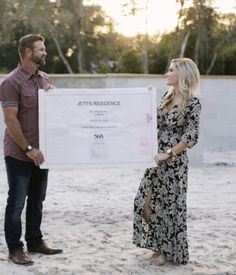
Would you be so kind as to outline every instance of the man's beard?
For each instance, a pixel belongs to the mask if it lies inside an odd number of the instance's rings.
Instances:
[[[41,57],[41,58],[36,56],[36,55],[33,54],[31,58],[31,61],[35,63],[36,65],[41,66],[45,65],[46,61],[45,63],[45,57]]]

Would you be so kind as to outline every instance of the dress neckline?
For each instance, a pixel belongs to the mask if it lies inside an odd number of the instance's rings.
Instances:
[[[176,104],[172,106],[168,111],[164,112],[165,111],[162,112],[164,115],[169,113],[174,109],[179,106],[177,105],[179,104]]]

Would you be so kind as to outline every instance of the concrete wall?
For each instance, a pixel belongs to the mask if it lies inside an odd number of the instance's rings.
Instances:
[[[216,156],[217,160],[226,159],[224,158],[228,155],[232,156],[230,161],[236,163],[236,124],[235,120],[236,114],[235,110],[236,94],[236,77],[216,76],[201,77],[200,98],[202,102],[201,131],[199,142],[193,149],[189,151],[190,160],[192,165],[198,165],[204,161],[209,161],[209,157]],[[150,85],[157,87],[157,100],[159,104],[161,95],[167,90],[165,79],[163,76],[151,75],[117,75],[109,74],[107,75],[51,75],[52,78],[56,87],[61,88],[105,88],[128,87],[144,87]],[[2,138],[3,130],[4,127],[2,119],[2,113],[0,113],[0,138]],[[0,84],[5,76],[1,75],[0,74]],[[224,156],[223,158],[218,155]]]

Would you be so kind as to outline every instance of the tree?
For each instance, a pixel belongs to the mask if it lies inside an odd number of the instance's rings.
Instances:
[[[181,45],[181,49],[180,56],[186,55],[191,56],[199,67],[202,72],[206,73],[208,69],[212,59],[212,48],[214,48],[215,38],[220,34],[216,31],[218,24],[219,16],[216,12],[212,6],[210,6],[211,1],[201,0],[193,0],[193,4],[190,8],[182,10],[182,27],[179,32],[184,34],[184,38]]]
[[[114,31],[114,25],[112,19],[106,15],[99,5],[84,5],[83,1],[75,0],[14,0],[10,1],[0,0],[0,72],[7,72],[16,66],[19,60],[17,50],[17,44],[20,37],[28,33],[40,33],[47,38],[45,42],[48,54],[45,70],[51,73],[108,73],[112,72],[133,73],[141,73],[145,72],[154,73],[164,73],[171,58],[181,56],[189,57],[197,61],[201,74],[236,74],[236,66],[234,61],[236,57],[236,47],[235,43],[236,31],[236,17],[234,13],[222,15],[212,6],[212,0],[175,0],[180,4],[179,19],[175,29],[171,32],[160,35],[157,34],[153,36],[140,34],[133,37],[127,37]],[[124,10],[127,14],[134,14],[145,7],[134,1],[123,0]],[[187,8],[185,3],[192,1],[192,5]],[[143,1],[147,5],[147,0]]]
[[[118,61],[117,72],[122,73],[141,73],[142,71],[142,67],[140,53],[136,51],[133,49],[129,49],[124,51],[123,52]]]
[[[132,0],[126,1],[128,0],[123,0],[123,5],[122,3],[123,8],[123,12],[126,16],[130,15],[135,16],[137,13],[138,12],[142,10],[145,12],[145,16],[144,20],[145,28],[146,32],[145,33],[143,46],[141,50],[141,59],[143,71],[143,73],[147,74],[149,73],[148,62],[148,47],[149,41],[148,43],[149,38],[148,31],[148,0],[146,0],[144,1],[144,5],[141,6],[139,5],[137,0]]]
[[[84,54],[91,57],[90,52],[94,50],[95,41],[100,38],[100,34],[104,31],[111,32],[113,27],[111,19],[102,12],[100,6],[95,5],[83,7],[83,1],[71,0],[69,4],[67,0],[58,0],[54,1],[44,0],[39,1],[35,0],[13,0],[13,5],[6,1],[0,0],[0,4],[2,4],[3,15],[1,20],[2,24],[2,33],[4,43],[8,43],[14,39],[16,45],[19,38],[26,33],[33,33],[31,32],[41,33],[46,37],[47,49],[51,50],[48,59],[49,64],[54,63],[54,68],[62,68],[59,63],[61,60],[65,67],[66,71],[62,70],[62,72],[67,72],[71,73],[76,72],[82,73],[86,71],[90,71],[91,60],[84,58]],[[54,43],[57,53],[52,49],[51,42]],[[12,37],[16,34],[15,38]],[[37,16],[32,15],[37,14]]]
[[[223,68],[224,72],[224,73],[229,74],[233,74],[232,73],[231,69],[236,68],[235,64],[236,63],[231,60],[235,60],[236,52],[236,44],[235,40],[236,34],[236,15],[232,13],[228,13],[230,14],[220,15],[220,22],[218,26],[217,32],[217,36],[213,38],[215,38],[212,58],[211,62],[206,72],[206,74],[210,74],[211,72],[215,70],[219,70],[218,66],[216,64],[218,58],[218,64],[221,66],[220,64],[225,64]],[[224,63],[228,63],[228,57],[229,55],[230,66],[229,66]],[[227,69],[230,68],[229,70]]]

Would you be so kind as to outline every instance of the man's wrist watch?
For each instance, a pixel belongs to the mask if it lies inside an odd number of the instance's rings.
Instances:
[[[172,159],[170,160],[174,161],[176,157],[176,153],[171,149],[169,149],[165,152],[170,156],[169,159]]]
[[[25,154],[26,153],[30,152],[33,148],[32,145],[29,144],[29,146],[28,144],[24,150]]]

